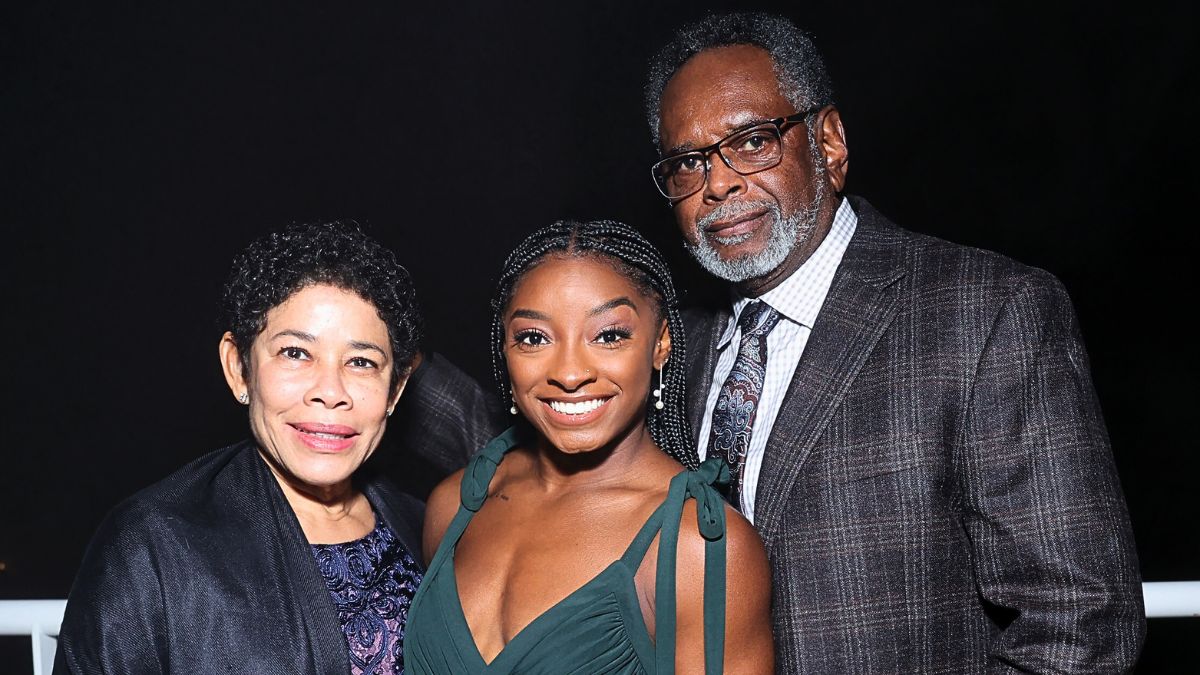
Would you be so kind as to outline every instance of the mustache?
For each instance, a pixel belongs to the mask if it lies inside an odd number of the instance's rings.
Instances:
[[[708,214],[697,221],[697,229],[702,232],[707,230],[711,226],[719,221],[727,220],[765,209],[771,213],[775,221],[780,220],[781,214],[778,204],[768,201],[763,200],[759,201],[728,201],[721,204]]]

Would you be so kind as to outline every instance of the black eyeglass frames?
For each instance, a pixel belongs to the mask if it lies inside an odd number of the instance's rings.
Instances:
[[[782,158],[782,134],[790,126],[804,122],[807,116],[818,111],[821,107],[814,107],[794,114],[758,123],[736,130],[714,144],[667,157],[654,164],[651,169],[655,184],[661,194],[672,202],[688,197],[704,187],[711,167],[710,158],[714,151],[729,168],[744,176],[771,168],[779,164]]]

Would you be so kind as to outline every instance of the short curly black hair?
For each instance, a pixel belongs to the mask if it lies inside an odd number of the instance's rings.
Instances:
[[[654,144],[660,151],[661,109],[663,93],[672,76],[692,57],[705,50],[734,45],[754,45],[766,50],[772,59],[781,94],[799,111],[815,107],[823,107],[834,103],[832,85],[822,56],[810,34],[800,29],[785,17],[756,12],[711,14],[678,30],[671,41],[650,60],[644,92],[645,111]]]
[[[373,306],[387,328],[393,355],[392,392],[408,371],[420,346],[423,324],[410,274],[397,262],[393,253],[365,234],[355,222],[339,222],[294,225],[266,235],[252,242],[234,261],[224,290],[221,311],[222,328],[232,334],[244,368],[248,371],[252,343],[265,327],[267,313],[304,288],[318,284],[328,284],[354,293]]]

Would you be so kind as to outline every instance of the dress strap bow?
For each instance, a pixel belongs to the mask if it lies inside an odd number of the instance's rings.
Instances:
[[[657,564],[656,589],[656,673],[674,673],[675,657],[676,588],[676,562],[680,519],[684,502],[690,496],[696,500],[698,530],[705,541],[704,589],[703,608],[705,671],[707,675],[719,675],[723,669],[725,624],[726,538],[725,500],[715,486],[729,485],[730,470],[724,459],[712,458],[702,463],[698,470],[683,472],[673,479],[669,488],[661,531]]]
[[[482,506],[488,494],[490,483],[503,456],[507,452],[516,445],[516,428],[512,427],[486,444],[466,467],[460,485],[460,499],[463,506],[471,512],[477,512]]]
[[[697,500],[698,527],[701,534],[707,541],[717,541],[725,536],[725,501],[718,490],[729,486],[731,476],[728,463],[723,458],[711,458],[702,463],[698,470],[687,473],[687,484],[686,493]]]

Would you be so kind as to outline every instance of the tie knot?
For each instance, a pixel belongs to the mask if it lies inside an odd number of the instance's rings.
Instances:
[[[742,335],[742,341],[751,336],[765,336],[773,329],[780,319],[779,313],[767,303],[759,300],[751,303],[744,308],[738,322]]]

